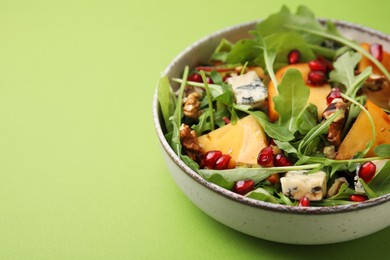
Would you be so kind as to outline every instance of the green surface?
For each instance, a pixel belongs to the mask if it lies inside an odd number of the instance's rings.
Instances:
[[[161,72],[177,54],[194,41],[214,31],[234,24],[264,17],[278,10],[284,2],[294,9],[300,3],[307,4],[320,17],[329,17],[359,23],[390,34],[389,1],[373,0],[369,1],[237,1],[120,1],[1,1],[0,5],[0,259],[296,259],[322,258],[359,259],[365,258],[384,259],[388,254],[389,228],[367,237],[349,242],[324,246],[302,246],[284,245],[250,237],[230,229],[208,217],[185,198],[170,176],[163,160],[153,126],[151,110],[152,97]]]

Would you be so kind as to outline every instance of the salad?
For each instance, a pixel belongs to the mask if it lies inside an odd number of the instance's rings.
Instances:
[[[223,39],[206,62],[193,68],[185,67],[181,78],[161,77],[157,92],[167,141],[178,156],[191,168],[205,179],[233,192],[258,200],[292,206],[330,206],[357,203],[390,193],[390,55],[380,43],[360,43],[343,36],[332,21],[319,22],[311,10],[301,5],[294,14],[284,5],[280,11],[259,22],[247,38],[234,42]],[[177,91],[173,90],[171,83],[181,85]]]

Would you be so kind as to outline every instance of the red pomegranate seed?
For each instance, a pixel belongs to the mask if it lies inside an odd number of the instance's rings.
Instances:
[[[320,86],[326,83],[327,81],[325,73],[324,73],[321,71],[311,71],[308,75],[308,83],[315,86]]]
[[[244,195],[253,190],[255,186],[254,182],[251,180],[248,180],[244,181],[238,181],[234,184],[233,191],[239,194]]]
[[[369,198],[365,195],[359,194],[353,194],[351,195],[350,195],[349,199],[351,200],[349,201],[360,202],[367,200]]]
[[[308,63],[309,67],[311,71],[320,71],[324,73],[328,72],[327,71],[327,65],[323,62],[317,59],[315,60],[313,60]]]
[[[331,91],[326,98],[327,102],[327,106],[328,105],[336,98],[341,98],[341,93],[339,88],[332,88]]]
[[[207,83],[209,84],[213,84],[213,82],[211,78],[210,77],[206,77]]]
[[[300,51],[296,49],[294,49],[290,51],[288,55],[288,63],[291,64],[295,64],[299,62],[300,60]]]
[[[206,153],[204,159],[204,164],[205,168],[212,169],[216,168],[215,167],[215,165],[218,159],[222,156],[222,152],[220,151],[215,150],[211,150]]]
[[[194,73],[190,75],[187,79],[189,81],[198,82],[202,82],[202,78],[200,74],[196,73]]]
[[[382,61],[383,59],[383,48],[381,44],[373,43],[375,44],[371,44],[370,48],[370,52],[378,61]]]
[[[271,166],[272,162],[273,162],[273,158],[274,154],[273,153],[273,148],[270,146],[268,146],[264,148],[259,152],[257,159],[257,163],[261,166]]]
[[[215,165],[214,169],[219,170],[223,170],[228,168],[229,162],[231,158],[231,156],[227,154],[224,154],[220,156],[217,160],[215,164]]]
[[[375,175],[376,171],[376,165],[370,161],[368,162],[366,162],[360,166],[358,173],[358,176],[362,179],[363,179],[365,183],[369,183]]]
[[[227,124],[231,123],[230,119],[225,116],[224,115],[223,119],[225,123],[226,124]]]
[[[292,164],[288,158],[284,154],[280,153],[281,154],[276,154],[273,159],[273,162],[274,166],[278,167],[291,166],[292,166]]]
[[[317,55],[317,60],[321,62],[326,65],[327,71],[330,71],[334,69],[332,62],[331,62],[323,57],[319,55],[318,57]]]
[[[304,207],[309,207],[310,205],[310,199],[308,197],[304,196],[300,198],[299,202],[299,206]]]

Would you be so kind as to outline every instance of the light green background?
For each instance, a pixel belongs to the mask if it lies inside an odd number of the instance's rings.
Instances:
[[[338,258],[342,259],[383,258],[389,255],[388,240],[390,233],[389,228],[367,237],[349,242],[324,246],[292,246],[265,241],[241,234],[211,219],[192,204],[175,185],[163,161],[153,126],[151,110],[153,93],[162,71],[176,55],[192,42],[214,31],[234,24],[265,17],[287,3],[293,10],[300,3],[307,4],[320,17],[327,17],[356,22],[390,34],[389,1],[382,0],[359,1],[277,1],[213,1],[209,0],[187,1],[76,1],[26,1],[0,0],[0,259],[281,259]]]

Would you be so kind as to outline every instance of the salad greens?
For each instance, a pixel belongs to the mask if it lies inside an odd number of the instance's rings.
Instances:
[[[371,66],[358,71],[361,60],[365,57],[377,67],[386,81],[390,81],[390,74],[385,66],[375,57],[352,40],[345,38],[332,21],[319,22],[311,10],[301,5],[294,14],[284,5],[280,11],[257,24],[250,37],[233,43],[225,39],[221,40],[206,64],[200,64],[198,68],[183,67],[182,78],[174,78],[162,77],[158,85],[157,94],[161,109],[167,140],[177,155],[203,178],[222,187],[239,193],[247,197],[272,203],[297,206],[299,201],[288,194],[282,192],[280,178],[284,177],[286,173],[299,171],[308,174],[323,171],[326,175],[326,181],[328,188],[334,184],[337,179],[343,178],[347,180],[338,187],[336,194],[325,194],[321,200],[310,201],[312,206],[331,206],[358,203],[350,199],[352,195],[364,196],[369,199],[390,193],[390,145],[388,141],[377,143],[376,121],[366,107],[367,97],[361,93],[367,81],[373,74]],[[252,116],[260,125],[272,147],[284,155],[291,164],[281,165],[236,165],[232,167],[216,168],[205,167],[205,163],[207,151],[202,151],[197,138],[230,124],[234,126],[240,119],[248,115]],[[228,78],[243,76],[254,68],[258,68],[257,74],[266,89],[272,84],[276,95],[271,99],[278,117],[275,121],[270,119],[270,106],[266,104],[260,107],[238,102],[237,93]],[[369,132],[371,138],[363,149],[354,154],[351,158],[337,158],[338,148],[351,129],[358,116],[363,113],[368,118]],[[294,67],[287,69],[281,79],[277,71],[292,64],[288,57],[292,51],[299,53],[299,63],[307,63],[320,60],[327,65],[327,70],[321,74],[327,82],[318,84],[305,78],[300,70]],[[325,111],[320,111],[317,105],[309,102],[311,88],[320,87],[326,83],[333,89],[338,88],[342,93],[329,103]],[[361,166],[367,163],[374,164],[375,173],[370,180],[361,176]],[[242,193],[237,190],[237,182],[253,182],[251,189]],[[183,138],[182,125],[189,126],[192,132]],[[334,132],[339,135],[339,143],[331,141],[330,136]],[[198,107],[199,117],[187,113],[192,111],[194,107]],[[170,82],[181,85],[175,93]],[[191,94],[197,92],[201,97],[197,100],[193,100]]]

